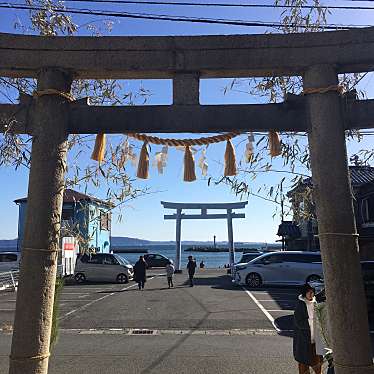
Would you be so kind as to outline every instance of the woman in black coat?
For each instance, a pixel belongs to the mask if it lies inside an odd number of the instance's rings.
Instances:
[[[138,261],[135,263],[134,268],[134,279],[138,284],[138,286],[139,290],[143,290],[146,280],[146,271],[147,265],[145,261],[143,256],[140,256]]]
[[[302,288],[302,292],[297,301],[294,313],[294,329],[293,352],[295,360],[298,362],[299,370],[299,374],[309,373],[309,367],[312,367],[314,372],[317,374],[321,374],[322,364],[322,357],[316,354],[314,335],[314,310],[315,300],[314,296],[315,290],[309,284],[305,284]]]

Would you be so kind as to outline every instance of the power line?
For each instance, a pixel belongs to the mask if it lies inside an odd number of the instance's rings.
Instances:
[[[309,27],[305,25],[285,24],[278,22],[246,21],[244,20],[207,18],[180,16],[176,16],[161,14],[135,13],[125,12],[118,12],[101,10],[97,10],[74,8],[60,8],[52,6],[50,7],[45,7],[26,5],[21,5],[9,3],[0,3],[0,8],[4,8],[20,10],[48,11],[52,10],[57,12],[69,14],[76,14],[96,16],[102,16],[120,18],[127,18],[140,19],[157,20],[179,22],[201,23],[212,24],[219,24],[240,26],[253,27],[273,27],[273,28],[297,26],[301,28],[305,28]],[[372,25],[353,25],[331,24],[320,26],[314,26],[315,29],[334,30],[339,29],[356,29],[362,27],[372,27]]]
[[[64,0],[64,2],[84,2],[95,3],[99,4],[102,3],[129,5],[133,4],[142,5],[160,5],[183,6],[208,7],[230,7],[253,8],[270,8],[291,9],[296,7],[292,5],[259,4],[230,3],[202,3],[184,2],[158,1],[153,1],[123,0]],[[318,8],[323,9],[350,10],[374,10],[374,7],[366,6],[330,6],[330,5],[315,7],[317,6],[305,5],[301,5],[296,8],[305,9],[314,9]]]

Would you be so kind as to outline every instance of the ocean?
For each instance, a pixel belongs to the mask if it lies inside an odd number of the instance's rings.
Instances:
[[[223,268],[225,264],[229,264],[229,252],[185,252],[184,250],[193,246],[182,244],[182,269],[186,266],[188,260],[188,256],[191,255],[195,258],[198,264],[203,260],[205,264],[206,268]],[[148,250],[148,253],[158,253],[163,255],[171,259],[175,262],[176,252],[175,245],[161,245],[153,244],[155,245],[139,246],[129,246],[128,248],[140,250]],[[138,259],[141,253],[117,253],[120,255],[131,263],[135,263]],[[254,248],[261,249],[265,244],[251,244],[249,245],[240,245],[240,249],[247,248]],[[235,261],[239,261],[242,255],[242,251],[236,251],[235,256]],[[126,248],[125,246],[121,246],[121,248]]]
[[[207,268],[223,268],[225,264],[229,263],[229,252],[185,252],[184,250],[193,246],[186,244],[182,244],[182,267],[186,266],[188,260],[188,256],[191,255],[195,258],[198,264],[202,260],[203,260]],[[171,259],[175,262],[176,254],[175,244],[150,244],[148,245],[138,246],[134,245],[130,246],[121,246],[121,248],[129,248],[137,250],[144,250],[144,253],[159,253]],[[133,264],[137,261],[141,253],[117,253],[121,256]],[[241,249],[246,248],[255,248],[260,249],[264,247],[265,243],[257,243],[241,244],[241,243],[236,246]],[[235,251],[235,261],[239,261],[243,251]],[[0,251],[16,251],[16,248],[6,247],[1,247]],[[221,247],[221,245],[217,245],[217,247]],[[274,244],[270,245],[274,247]]]

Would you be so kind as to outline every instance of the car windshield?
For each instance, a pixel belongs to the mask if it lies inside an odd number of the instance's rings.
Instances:
[[[130,265],[130,262],[128,261],[124,258],[118,255],[114,255],[116,259],[117,259],[120,264],[125,265]]]

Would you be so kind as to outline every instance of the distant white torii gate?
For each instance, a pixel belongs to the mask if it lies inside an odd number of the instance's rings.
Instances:
[[[235,259],[234,252],[235,254],[233,235],[233,228],[232,219],[237,218],[245,218],[245,213],[237,213],[233,212],[233,209],[243,209],[248,203],[248,201],[231,203],[177,203],[160,201],[164,208],[169,209],[176,209],[176,214],[164,215],[164,220],[176,220],[176,271],[181,271],[181,223],[182,219],[227,219],[228,231],[229,255],[229,261],[231,268],[234,263]],[[184,209],[194,210],[193,209],[201,210],[201,214],[186,214],[181,211]],[[208,214],[208,210],[226,210],[226,213],[212,214]]]

